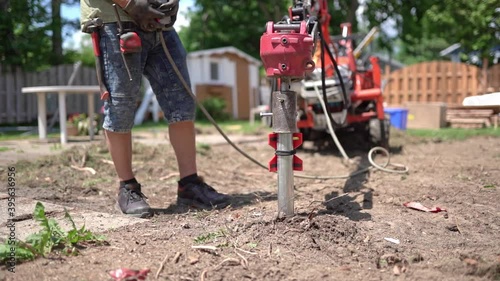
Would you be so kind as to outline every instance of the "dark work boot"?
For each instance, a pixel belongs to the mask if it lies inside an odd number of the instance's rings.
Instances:
[[[191,206],[202,209],[220,209],[225,207],[229,205],[231,197],[227,195],[219,193],[212,187],[204,182],[202,178],[198,177],[196,181],[187,183],[182,186],[179,182],[178,191],[178,196],[177,200],[178,204],[181,204]]]
[[[141,192],[141,185],[138,183],[130,183],[120,187],[118,197],[118,204],[122,213],[135,217],[144,218],[152,216],[152,212],[150,207],[146,201],[147,197]]]

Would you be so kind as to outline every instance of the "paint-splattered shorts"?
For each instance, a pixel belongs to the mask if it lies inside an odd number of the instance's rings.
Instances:
[[[131,82],[120,52],[119,39],[117,35],[117,24],[111,23],[104,25],[100,33],[100,48],[102,52],[104,81],[110,94],[110,98],[104,101],[104,118],[103,129],[114,132],[129,132],[133,128],[135,112],[139,98],[142,76],[143,74],[149,81],[153,91],[168,123],[194,120],[195,112],[195,102],[184,87],[180,79],[172,67],[163,50],[159,36],[163,35],[169,52],[189,86],[190,82],[186,60],[186,52],[175,30],[162,31],[162,33],[154,32],[147,33],[137,29],[133,29],[140,37],[142,41],[142,52],[127,54],[125,56],[132,78]],[[126,22],[124,28],[133,27]]]

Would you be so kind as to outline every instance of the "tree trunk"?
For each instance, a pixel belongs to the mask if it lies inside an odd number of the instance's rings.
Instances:
[[[20,58],[21,56],[12,43],[15,42],[15,38],[13,24],[11,15],[9,12],[10,4],[10,0],[0,0],[0,34],[3,34],[4,39],[0,45],[0,63],[4,64],[3,71],[8,69],[7,65],[15,65],[18,60],[15,58]],[[1,62],[9,62],[5,64]]]
[[[63,42],[62,37],[62,29],[61,6],[61,0],[52,0],[51,3],[52,15],[51,13],[52,22],[51,26],[52,34],[52,56],[51,64],[56,65],[62,64],[63,60],[63,50],[62,46]]]
[[[348,12],[346,21],[351,23],[353,28],[353,32],[356,32],[357,28],[357,23],[356,12],[359,7],[359,1],[357,0],[352,0],[350,4],[350,7]]]

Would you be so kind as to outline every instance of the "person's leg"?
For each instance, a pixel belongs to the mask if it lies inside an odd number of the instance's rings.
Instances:
[[[180,178],[184,178],[190,175],[197,173],[196,156],[195,131],[194,122],[190,121],[185,121],[183,122],[179,122],[173,123],[169,125],[169,138],[176,155],[180,177]]]
[[[195,112],[195,101],[187,90],[165,54],[160,43],[149,54],[145,69],[145,74],[148,79],[169,124],[169,134],[171,143],[176,155],[180,176],[178,188],[178,203],[203,208],[224,207],[229,204],[229,196],[219,193],[213,188],[204,182],[202,178],[198,177],[196,165],[196,151],[194,122]],[[188,86],[191,86],[186,61],[186,52],[175,30],[171,30],[161,33],[167,45],[168,51],[173,59],[175,64]]]
[[[106,138],[107,146],[112,158],[117,175],[120,181],[123,182],[135,178],[132,170],[132,142],[131,133],[117,133],[106,130],[104,130]]]
[[[142,77],[142,73],[147,55],[147,45],[142,53],[126,54],[125,56],[133,79],[130,80],[121,55],[116,24],[106,24],[100,32],[100,45],[103,56],[104,81],[110,93],[109,99],[104,101],[104,118],[103,127],[106,137],[107,145],[111,155],[120,184],[118,190],[118,206],[123,213],[139,217],[146,217],[151,215],[151,209],[145,200],[141,190],[141,186],[134,177],[132,166],[132,142],[131,133]],[[138,32],[142,38],[147,37],[144,33]],[[142,41],[147,44],[147,39]]]

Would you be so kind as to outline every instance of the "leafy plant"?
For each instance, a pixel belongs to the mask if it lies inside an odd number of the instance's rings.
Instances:
[[[212,232],[205,234],[204,234],[197,236],[194,240],[195,243],[200,244],[210,242],[217,239],[217,238],[224,237],[226,236],[225,231],[222,229],[220,229],[220,230],[216,232]]]
[[[229,114],[225,110],[227,105],[225,100],[221,98],[213,97],[202,101],[201,104],[212,117],[216,121],[225,121],[230,119]],[[196,110],[196,119],[200,121],[203,120],[208,120],[208,119],[200,108],[199,105]]]
[[[84,113],[78,114],[71,114],[67,121],[68,126],[72,126],[77,128],[79,136],[80,135],[89,135],[89,123],[90,117],[86,116],[88,115]],[[94,115],[93,125],[94,129],[94,134],[98,134],[99,128],[98,124],[99,122],[99,117],[98,115]]]
[[[78,255],[78,249],[82,247],[84,243],[101,243],[105,241],[104,236],[98,236],[88,230],[83,226],[78,229],[71,215],[65,210],[65,218],[70,222],[72,229],[67,232],[63,230],[55,219],[46,217],[45,209],[42,203],[37,202],[33,215],[33,218],[39,223],[42,228],[39,232],[29,235],[25,241],[17,240],[15,244],[15,255],[17,261],[33,260],[38,257],[45,257],[56,249],[67,255]],[[10,249],[12,246],[6,242],[0,245],[0,263],[3,263],[10,258]]]

